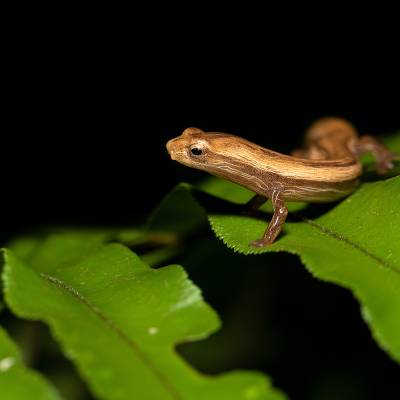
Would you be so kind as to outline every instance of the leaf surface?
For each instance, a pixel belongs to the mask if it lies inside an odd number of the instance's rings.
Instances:
[[[254,249],[248,245],[254,239],[261,236],[266,226],[266,221],[235,215],[211,214],[209,218],[212,228],[218,237],[229,247],[241,253],[250,254],[283,251],[299,255],[302,261],[313,275],[323,280],[335,283],[352,290],[362,306],[362,313],[379,344],[400,363],[400,176],[384,181],[366,184],[356,192],[328,213],[314,220],[307,219],[303,222],[285,224],[284,233],[272,246],[261,249]]]
[[[214,377],[207,377],[200,374],[174,352],[174,346],[178,343],[205,338],[220,327],[218,316],[202,299],[200,290],[191,283],[183,269],[175,265],[154,270],[147,266],[136,254],[120,244],[102,244],[98,237],[82,245],[80,235],[53,235],[41,242],[14,245],[15,253],[9,249],[5,251],[4,283],[6,301],[13,312],[22,317],[41,320],[48,324],[68,357],[75,363],[97,397],[103,399],[229,399],[285,399],[284,395],[272,388],[270,382],[264,375],[253,372],[233,372]],[[28,256],[26,248],[31,248]]]

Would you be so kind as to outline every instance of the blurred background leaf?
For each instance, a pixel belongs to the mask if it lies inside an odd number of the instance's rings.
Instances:
[[[38,373],[25,367],[19,350],[16,344],[9,338],[4,329],[0,326],[0,394],[2,399],[7,400],[24,400],[28,399],[53,400],[62,400],[57,391],[45,378]]]

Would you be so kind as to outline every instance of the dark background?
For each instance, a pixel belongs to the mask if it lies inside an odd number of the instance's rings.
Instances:
[[[61,35],[49,40],[50,32],[43,36],[24,35],[10,61],[5,100],[1,147],[2,195],[1,239],[3,243],[15,235],[46,225],[112,226],[140,223],[174,185],[183,180],[194,182],[205,175],[171,162],[165,150],[165,142],[189,126],[237,134],[274,150],[286,152],[299,145],[306,126],[319,116],[336,115],[350,119],[362,133],[375,134],[387,133],[400,128],[397,86],[382,73],[362,74],[363,69],[347,58],[345,63],[334,63],[331,56],[309,58],[305,50],[295,51],[285,59],[280,52],[233,48],[230,52],[222,45],[211,53],[185,44],[175,54],[167,41],[142,45],[140,40],[102,37],[94,33],[77,38]],[[259,368],[270,374],[276,383],[294,399],[374,399],[398,386],[399,368],[376,345],[360,316],[359,307],[350,293],[341,288],[312,279],[294,256],[270,255],[267,272],[264,263],[235,256],[214,241],[214,256],[228,261],[219,272],[207,270],[208,260],[181,260],[210,303],[217,309],[235,334],[223,333],[219,340],[232,345],[223,355],[224,361],[202,359],[195,346],[181,349],[203,371],[216,372],[233,368]]]
[[[362,133],[378,134],[390,132],[399,128],[398,103],[394,100],[398,94],[395,87],[389,85],[376,88],[348,87],[342,82],[331,82],[329,76],[320,81],[309,81],[303,76],[275,75],[276,71],[248,68],[240,75],[228,65],[181,71],[190,73],[173,79],[164,69],[170,60],[162,59],[159,67],[153,70],[147,63],[135,64],[136,58],[105,61],[96,57],[71,53],[63,61],[56,51],[50,60],[47,53],[19,61],[28,65],[18,65],[9,77],[10,90],[6,98],[0,160],[3,173],[3,191],[2,201],[8,211],[3,217],[2,223],[6,232],[18,231],[22,228],[51,223],[124,223],[143,218],[158,202],[166,191],[182,180],[192,180],[202,175],[184,168],[169,160],[165,148],[165,141],[180,134],[185,127],[194,126],[207,130],[235,133],[277,151],[288,152],[300,144],[307,125],[320,116],[335,115],[350,119]]]

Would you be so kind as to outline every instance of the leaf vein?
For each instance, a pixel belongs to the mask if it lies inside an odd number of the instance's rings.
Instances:
[[[388,262],[370,251],[364,247],[340,234],[309,219],[305,218],[303,220],[308,224],[313,227],[319,230],[325,234],[335,239],[345,243],[350,246],[359,251],[384,267],[395,273],[400,274],[400,268]]]
[[[49,282],[70,294],[87,307],[111,329],[120,339],[128,345],[136,355],[147,367],[155,376],[159,381],[160,383],[170,395],[172,399],[177,400],[183,400],[183,399],[174,386],[170,383],[166,377],[154,364],[142,349],[128,336],[107,316],[95,305],[94,305],[74,288],[68,285],[63,281],[55,277],[42,273],[41,276]]]

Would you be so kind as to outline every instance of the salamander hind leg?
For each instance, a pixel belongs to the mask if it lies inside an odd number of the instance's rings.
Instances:
[[[372,154],[376,161],[376,169],[379,174],[384,174],[391,170],[394,166],[392,161],[399,159],[398,156],[393,153],[381,143],[371,136],[365,135],[360,138],[355,146],[355,152],[358,156],[368,152],[372,153]]]
[[[286,219],[288,212],[287,208],[283,200],[278,196],[280,196],[278,192],[274,192],[271,198],[274,209],[274,213],[272,218],[266,230],[261,238],[250,243],[250,246],[259,248],[268,246],[272,244],[275,240],[281,231]]]
[[[245,209],[244,213],[250,215],[255,213],[268,199],[267,197],[257,194],[256,194],[244,205]]]

